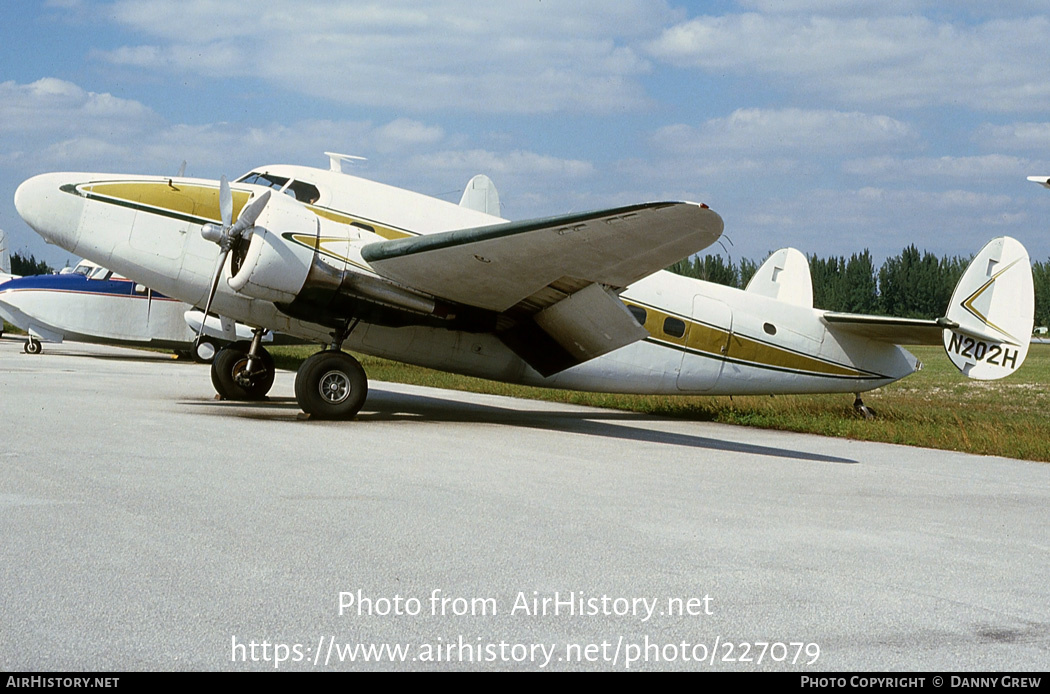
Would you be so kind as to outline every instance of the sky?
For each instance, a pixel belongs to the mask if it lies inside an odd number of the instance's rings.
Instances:
[[[1050,175],[1050,14],[1045,0],[927,2],[920,0],[748,0],[701,2],[650,0],[520,0],[510,3],[440,0],[237,2],[210,0],[52,0],[13,4],[0,27],[0,220],[12,250],[60,266],[77,259],[45,243],[16,215],[12,195],[20,182],[40,172],[71,171],[175,175],[184,160],[188,176],[234,178],[259,165],[285,163],[327,167],[326,150],[367,157],[351,173],[454,201],[473,174],[487,173],[499,190],[504,218],[519,220],[655,200],[706,202],[725,219],[725,236],[712,250],[735,262],[788,246],[819,256],[846,256],[868,248],[878,262],[912,244],[939,255],[969,256],[994,236],[1012,235],[1027,246],[1034,260],[1050,260],[1050,191],[1025,180],[1028,175]]]

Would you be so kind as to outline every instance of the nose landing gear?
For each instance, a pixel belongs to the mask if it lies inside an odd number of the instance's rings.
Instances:
[[[235,342],[221,349],[212,360],[211,377],[213,385],[220,398],[232,400],[261,400],[266,396],[273,384],[275,376],[275,366],[273,358],[260,344],[265,329],[256,329],[251,342]]]

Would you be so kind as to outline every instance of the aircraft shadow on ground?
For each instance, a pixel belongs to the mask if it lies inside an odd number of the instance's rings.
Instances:
[[[828,463],[857,464],[856,460],[822,454],[722,440],[708,437],[655,430],[644,425],[682,421],[637,413],[598,409],[586,410],[523,410],[416,394],[403,394],[372,387],[364,407],[353,422],[323,422],[328,425],[353,426],[355,422],[427,422],[492,424],[539,429],[643,442]],[[293,398],[270,398],[260,402],[238,402],[215,400],[183,401],[183,404],[213,405],[224,414],[252,419],[287,420],[290,412],[300,412],[298,405]]]

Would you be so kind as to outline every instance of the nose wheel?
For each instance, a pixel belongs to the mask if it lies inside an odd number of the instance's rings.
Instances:
[[[246,342],[236,342],[222,349],[215,355],[211,365],[211,377],[214,388],[222,399],[235,400],[260,400],[266,396],[273,384],[275,376],[275,365],[272,356],[264,349],[260,347],[254,357],[249,357],[250,345]]]
[[[295,382],[295,393],[297,401],[302,410],[313,418],[331,420],[345,420],[353,418],[363,406],[367,393],[367,377],[362,366],[354,357],[341,351],[329,350],[312,355],[299,367]]]
[[[42,345],[40,341],[33,337],[31,337],[25,341],[23,348],[25,353],[33,355],[40,354],[42,351]]]

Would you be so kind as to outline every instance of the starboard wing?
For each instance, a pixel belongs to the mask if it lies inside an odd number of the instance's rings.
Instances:
[[[502,341],[542,375],[550,375],[644,338],[648,333],[636,322],[616,295],[622,288],[712,244],[724,229],[722,219],[703,204],[664,202],[461,230],[369,244],[362,249],[362,257],[383,277],[437,297],[507,315],[512,325],[496,332]]]
[[[453,301],[495,311],[505,311],[567,277],[582,286],[595,283],[618,290],[712,244],[722,234],[722,219],[704,205],[664,202],[481,227],[373,243],[362,248],[363,258],[382,276],[418,290]]]

